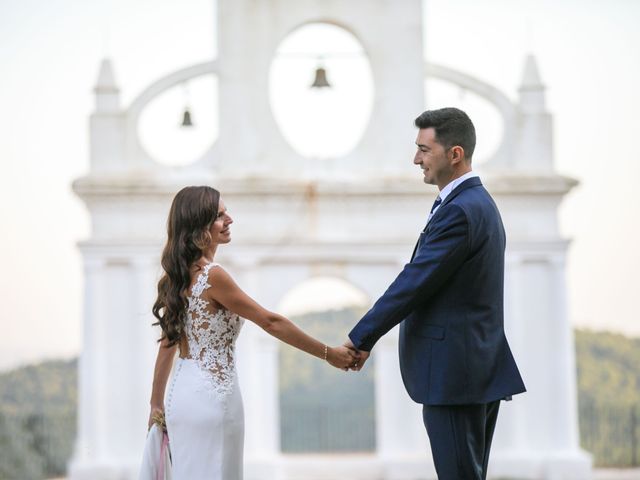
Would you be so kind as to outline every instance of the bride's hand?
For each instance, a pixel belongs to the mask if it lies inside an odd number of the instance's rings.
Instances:
[[[156,407],[151,407],[151,409],[148,421],[148,430],[150,430],[151,426],[155,423],[154,419],[157,415],[164,416],[164,409],[161,407],[154,406]]]
[[[355,364],[358,362],[358,353],[344,346],[340,346],[338,347],[329,347],[327,351],[327,362],[335,367],[346,371]]]

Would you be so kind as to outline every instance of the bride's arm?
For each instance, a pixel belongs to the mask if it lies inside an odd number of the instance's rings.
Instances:
[[[332,348],[325,345],[307,334],[285,317],[262,307],[241,289],[224,269],[218,267],[210,270],[209,275],[209,284],[211,285],[206,294],[233,312],[255,323],[269,334],[288,344],[320,359],[326,358],[329,363],[337,368],[346,369],[353,364],[357,357],[356,353],[343,346]]]
[[[167,348],[167,339],[165,338],[160,343],[155,364],[150,404],[151,410],[149,418],[148,427],[150,428],[153,422],[152,417],[157,413],[164,412],[164,396],[169,374],[171,370],[177,346],[177,344]]]

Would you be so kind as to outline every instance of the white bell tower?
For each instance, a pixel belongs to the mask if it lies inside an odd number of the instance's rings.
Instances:
[[[504,138],[494,157],[482,166],[481,177],[501,208],[508,236],[506,300],[506,332],[529,391],[501,409],[489,473],[494,477],[582,480],[590,478],[590,457],[579,449],[573,339],[566,313],[565,259],[568,242],[559,236],[556,211],[563,197],[576,183],[553,171],[551,118],[544,105],[544,93],[533,57],[529,57],[517,104],[496,89],[468,75],[423,60],[422,0],[218,0],[218,58],[174,72],[150,85],[128,107],[121,106],[111,62],[103,61],[95,91],[97,105],[91,119],[91,168],[88,175],[74,182],[74,190],[85,202],[93,219],[90,238],[80,244],[85,270],[84,340],[80,363],[78,438],[69,476],[74,480],[136,479],[144,439],[157,334],[150,326],[166,217],[172,196],[187,184],[208,184],[220,189],[235,218],[233,243],[220,251],[220,260],[247,292],[268,308],[274,308],[293,287],[317,275],[331,275],[349,282],[375,301],[407,261],[435,192],[426,188],[411,162],[414,118],[425,109],[424,82],[426,75],[456,84],[492,102],[503,118]],[[396,328],[375,347],[376,452],[364,455],[288,455],[281,453],[278,399],[278,342],[247,322],[238,342],[239,373],[246,414],[245,473],[246,480],[336,479],[436,479],[420,408],[408,398],[399,376]],[[315,21],[347,29],[361,43],[371,67],[375,91],[372,114],[359,145],[352,152],[318,166],[294,151],[278,129],[269,104],[268,72],[278,45],[292,30]],[[220,136],[204,156],[187,167],[160,166],[141,146],[137,123],[146,105],[167,89],[208,73],[218,76]]]

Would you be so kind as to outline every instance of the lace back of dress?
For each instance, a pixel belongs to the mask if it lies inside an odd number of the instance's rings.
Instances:
[[[239,317],[223,307],[217,307],[203,297],[203,293],[211,286],[208,282],[209,272],[212,267],[219,264],[212,263],[205,266],[191,289],[186,321],[186,333],[189,350],[189,357],[195,360],[203,373],[208,385],[220,393],[228,393],[231,389],[235,372],[234,345],[242,322]]]

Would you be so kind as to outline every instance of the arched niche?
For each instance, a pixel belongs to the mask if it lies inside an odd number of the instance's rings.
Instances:
[[[149,157],[161,164],[172,167],[179,167],[191,165],[204,156],[217,139],[219,127],[218,110],[218,78],[212,74],[206,74],[185,81],[166,90],[150,101],[140,113],[137,128],[141,146]],[[192,125],[182,125],[187,111]]]
[[[283,454],[305,453],[374,452],[376,447],[376,417],[374,383],[374,359],[360,372],[342,372],[301,351],[282,345],[279,351],[279,370],[280,440],[281,450]],[[287,292],[281,301],[278,310],[286,315],[306,332],[325,343],[334,346],[344,342],[350,329],[368,308],[370,301],[366,294],[342,278],[327,276],[315,276],[296,285]]]
[[[283,38],[278,46],[269,70],[269,94],[272,113],[283,137],[298,154],[307,158],[340,158],[357,148],[367,128],[373,107],[374,83],[370,64],[362,44],[352,32],[336,23],[320,22],[309,22],[295,28]],[[312,87],[318,70],[324,71],[329,87]]]
[[[219,125],[219,94],[218,65],[216,61],[210,61],[175,71],[157,80],[139,94],[124,113],[127,139],[126,146],[126,156],[140,166],[177,167],[197,166],[209,158],[218,139]],[[186,129],[180,129],[181,116],[186,106],[190,109],[195,125]],[[154,144],[156,135],[163,137],[158,144]]]

